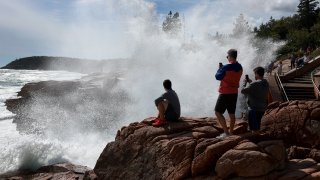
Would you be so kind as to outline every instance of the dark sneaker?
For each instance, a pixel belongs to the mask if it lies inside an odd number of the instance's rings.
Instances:
[[[154,123],[151,124],[156,127],[159,126],[161,126],[167,124],[167,121],[165,120],[161,120],[160,118],[156,118]]]

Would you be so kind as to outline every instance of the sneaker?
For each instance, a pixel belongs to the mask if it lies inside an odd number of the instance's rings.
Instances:
[[[223,139],[229,136],[229,134],[223,133],[221,134],[215,138],[222,139]]]
[[[165,120],[161,120],[160,118],[156,118],[154,123],[152,123],[152,125],[158,127],[156,126],[161,126],[167,124],[167,121]]]

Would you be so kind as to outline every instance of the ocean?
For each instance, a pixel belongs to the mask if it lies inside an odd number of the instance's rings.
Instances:
[[[61,71],[49,71],[27,70],[16,70],[0,69],[0,174],[9,171],[20,169],[34,169],[44,165],[60,162],[69,162],[77,164],[86,165],[92,168],[106,143],[103,141],[97,142],[95,135],[88,135],[82,139],[78,137],[71,137],[64,141],[56,138],[39,134],[25,134],[19,133],[16,129],[16,124],[12,123],[14,115],[6,109],[5,103],[6,99],[17,98],[17,94],[24,85],[31,82],[35,82],[51,80],[63,81],[68,80],[76,80],[82,78],[85,74]],[[88,143],[84,146],[84,141],[91,141],[95,140],[93,144]]]

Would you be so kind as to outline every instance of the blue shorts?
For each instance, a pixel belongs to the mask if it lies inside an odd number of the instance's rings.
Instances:
[[[249,125],[249,129],[252,130],[260,130],[260,128],[261,120],[264,114],[264,112],[259,111],[249,110],[248,119]]]

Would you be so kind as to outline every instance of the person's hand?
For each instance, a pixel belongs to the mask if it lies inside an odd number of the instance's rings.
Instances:
[[[243,79],[243,83],[246,87],[247,83],[251,83],[253,81],[250,79],[246,80],[248,79]]]

